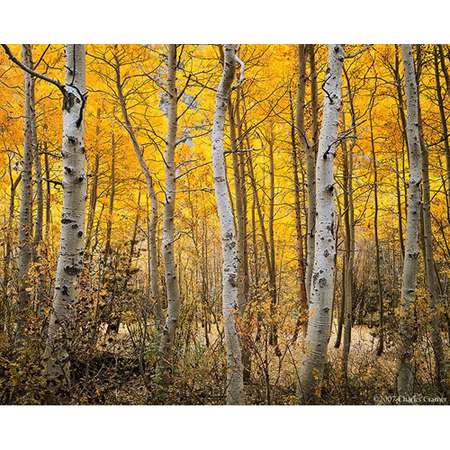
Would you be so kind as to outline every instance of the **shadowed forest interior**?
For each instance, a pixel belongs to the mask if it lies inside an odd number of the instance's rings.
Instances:
[[[0,404],[325,404],[448,403],[450,379],[450,141],[448,119],[450,111],[450,47],[446,45],[232,45],[81,45],[22,45],[2,45],[0,60]]]

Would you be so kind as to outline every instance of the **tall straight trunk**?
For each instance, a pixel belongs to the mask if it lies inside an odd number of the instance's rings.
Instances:
[[[436,89],[439,111],[444,145],[446,164],[446,186],[445,190],[446,194],[447,214],[448,221],[450,224],[450,146],[447,121],[442,90],[438,61],[438,53],[435,46],[434,55],[434,64],[436,85]],[[446,68],[441,48],[441,61],[442,69]],[[443,70],[446,75],[446,81],[448,77],[447,72]],[[449,88],[449,84],[447,84],[447,88]]]
[[[442,314],[440,313],[442,296],[440,284],[435,266],[433,247],[433,235],[431,217],[430,185],[428,148],[423,135],[420,99],[418,97],[418,109],[420,140],[422,155],[422,222],[423,226],[422,241],[422,248],[425,267],[425,274],[426,284],[429,295],[429,306],[431,314],[431,340],[434,354],[436,383],[439,389],[443,389],[447,393],[445,370],[446,365],[444,358],[443,345],[441,336]],[[437,55],[435,50],[435,68],[437,68]],[[419,78],[417,82],[419,86]]]
[[[245,161],[247,157],[245,152],[241,151],[238,155],[238,163],[240,184],[242,199],[242,216],[240,223],[241,233],[243,237],[243,299],[242,304],[246,305],[248,301],[249,291],[249,278],[248,255],[247,224],[247,189],[245,181],[246,177]],[[237,90],[236,115],[236,123],[238,135],[237,138],[238,148],[242,147],[243,143],[243,127],[242,125],[240,109],[242,94],[240,87]]]
[[[353,199],[353,152],[357,138],[356,131],[357,133],[356,115],[354,107],[354,92],[352,92],[350,80],[347,70],[344,70],[347,88],[351,119],[350,128],[353,134],[351,138],[349,147],[345,138],[342,142],[344,164],[344,217],[345,239],[345,246],[346,268],[344,276],[345,290],[344,313],[344,335],[342,361],[342,376],[345,387],[345,396],[347,395],[348,381],[348,361],[350,349],[351,337],[353,305],[353,272],[354,268],[355,234],[354,208]],[[345,114],[343,111],[343,126],[346,130],[345,118]]]
[[[163,320],[162,307],[159,295],[156,299],[153,295],[153,292],[157,292],[158,288],[158,285],[155,286],[155,277],[151,275],[153,274],[152,259],[152,231],[151,208],[149,204],[149,197],[147,193],[146,205],[147,217],[147,257],[148,279],[148,293],[149,303],[153,305],[153,309],[155,320],[156,329],[158,333],[160,332],[163,324]]]
[[[50,243],[51,212],[51,192],[50,171],[49,162],[47,149],[47,145],[45,142],[44,149],[45,153],[44,154],[44,166],[46,182],[45,208],[45,240],[48,247]]]
[[[222,77],[217,90],[212,135],[212,152],[214,183],[217,208],[220,224],[223,256],[222,295],[227,367],[227,404],[244,404],[243,369],[240,340],[237,325],[237,318],[239,314],[239,304],[237,284],[238,272],[238,259],[236,249],[236,237],[232,207],[227,186],[226,169],[224,150],[224,131],[226,110],[233,78],[236,58],[236,46],[232,44],[225,44],[223,48],[224,52],[224,64]]]
[[[88,252],[91,248],[92,234],[94,230],[94,221],[97,202],[98,179],[100,159],[100,155],[96,153],[95,157],[92,178],[92,183],[90,188],[89,197],[89,201],[88,214],[86,228],[86,251]]]
[[[380,357],[384,350],[384,311],[383,292],[380,263],[380,252],[379,229],[379,201],[378,192],[379,188],[378,169],[375,147],[375,141],[373,132],[372,109],[370,109],[369,112],[370,137],[371,147],[371,152],[373,165],[374,177],[374,240],[376,253],[375,258],[377,292],[379,315],[379,337],[377,349],[377,355]]]
[[[242,354],[244,383],[250,382],[251,368],[251,358],[249,344],[251,331],[249,326],[248,315],[244,315],[248,298],[249,285],[248,266],[247,229],[247,216],[245,177],[245,169],[244,152],[240,150],[242,145],[241,139],[242,135],[242,126],[240,120],[240,92],[238,88],[234,112],[232,100],[230,95],[228,110],[230,126],[230,140],[233,164],[233,175],[235,195],[236,219],[236,229],[238,265],[238,288],[239,312],[243,319],[241,336],[242,340]]]
[[[275,316],[277,300],[276,271],[273,238],[273,230],[271,233],[270,228],[273,224],[273,210],[273,192],[270,193],[269,198],[271,206],[269,208],[269,233],[266,230],[264,219],[263,207],[259,198],[258,192],[258,188],[254,171],[252,159],[248,158],[248,174],[251,182],[259,225],[261,230],[261,235],[268,276],[268,288],[271,301],[270,306],[271,317],[272,323],[270,327],[269,342],[274,348],[277,356],[281,356],[281,352],[278,343],[277,328],[275,322]],[[273,172],[273,151],[272,144],[269,143],[269,159],[271,168],[268,170]],[[271,180],[271,186],[273,186],[273,180]]]
[[[304,45],[299,45],[298,50],[298,62],[299,68],[297,93],[296,124],[300,149],[304,150],[306,157],[307,190],[308,202],[307,233],[307,255],[305,281],[308,299],[310,294],[312,272],[313,268],[315,247],[316,196],[316,190],[315,167],[316,163],[317,135],[317,78],[315,65],[314,46],[309,46],[310,71],[311,75],[312,110],[313,126],[312,146],[307,143],[304,119],[305,86],[306,82],[306,49]]]
[[[396,183],[395,187],[396,187],[397,212],[398,229],[400,246],[401,253],[403,258],[405,247],[404,243],[403,222],[402,205],[401,200],[402,194],[401,196],[400,181],[400,171],[397,153],[395,150],[395,163]]]
[[[175,209],[176,187],[176,172],[175,157],[177,126],[177,91],[176,82],[177,48],[176,44],[170,44],[168,49],[167,76],[167,92],[169,96],[168,113],[168,131],[166,144],[165,161],[165,181],[166,179],[163,225],[162,244],[162,251],[163,255],[167,296],[167,315],[165,324],[162,331],[160,346],[161,368],[167,368],[169,364],[174,341],[176,328],[179,317],[180,305],[181,300],[178,285],[177,273],[174,250],[175,232],[174,217]]]
[[[402,144],[402,177],[404,188],[404,200],[405,210],[407,207],[407,191],[405,171],[405,153],[403,144],[407,144],[407,137],[406,139],[407,131],[406,116],[404,106],[404,102],[402,84],[400,72],[400,62],[398,45],[395,45],[395,60],[393,69],[396,91],[396,96],[397,102],[401,125],[402,137],[403,135]],[[403,216],[401,204],[400,175],[398,159],[395,153],[396,163],[396,181],[397,199],[398,213],[399,235],[402,258],[405,252],[405,246],[403,228]],[[410,154],[407,151],[408,159]]]
[[[242,215],[240,220],[238,216],[238,232],[242,237],[242,295],[243,297],[241,303],[244,307],[240,309],[243,315],[246,310],[246,306],[249,300],[250,279],[249,278],[249,256],[247,232],[248,227],[247,220],[247,212],[248,208],[247,203],[246,170],[246,160],[247,156],[245,152],[241,151],[237,156],[238,162],[237,166],[239,177],[240,194],[242,201]],[[238,85],[236,103],[236,118],[235,118],[237,133],[237,149],[241,148],[244,141],[243,130],[243,126],[241,118],[241,106],[243,95]],[[251,352],[244,338],[242,353],[242,357],[244,369],[243,375],[244,379],[244,383],[249,383],[251,375]],[[251,315],[247,313],[244,317],[243,323],[245,328],[244,332],[247,342],[250,337]],[[248,135],[245,137],[248,139]]]
[[[111,255],[112,251],[111,243],[113,218],[115,197],[116,189],[116,142],[115,135],[116,134],[112,133],[111,140],[111,162],[110,183],[110,187],[109,200],[106,232],[105,247],[104,254],[104,258],[105,266]]]
[[[271,135],[269,139],[269,178],[270,182],[269,191],[269,203],[268,226],[268,234],[269,256],[267,260],[268,264],[269,280],[269,287],[271,299],[271,316],[272,324],[269,338],[269,342],[275,349],[276,356],[281,356],[281,352],[278,343],[278,328],[276,318],[278,299],[278,292],[276,280],[276,266],[275,245],[274,228],[275,188],[275,178],[274,155],[274,138],[271,130]]]
[[[36,132],[35,128],[34,77],[25,71],[24,76],[24,141],[22,163],[22,179],[20,200],[19,221],[19,244],[18,261],[19,289],[19,297],[17,307],[17,338],[20,338],[23,330],[26,308],[29,301],[29,270],[32,254],[32,198],[33,194],[32,183],[32,170],[33,156],[36,150],[33,149]],[[33,69],[32,52],[32,47],[29,43],[22,46],[22,58],[23,62],[28,68]]]
[[[238,267],[238,287],[239,293],[238,298],[241,303],[239,305],[240,315],[244,313],[246,299],[244,295],[244,283],[245,261],[246,229],[245,231],[246,223],[244,204],[243,191],[242,187],[243,181],[241,178],[241,171],[238,146],[236,132],[236,127],[233,106],[230,98],[228,105],[228,111],[230,127],[230,140],[233,164],[233,175],[235,194],[236,222],[237,222],[236,232],[237,246],[237,252],[239,264]]]
[[[11,317],[11,301],[9,293],[10,269],[13,247],[13,230],[15,211],[16,211],[15,204],[16,192],[21,180],[21,173],[13,180],[13,174],[10,155],[8,153],[8,168],[10,184],[10,195],[8,215],[5,226],[4,243],[3,279],[2,284],[3,291],[1,321],[0,325],[2,330],[9,334],[10,330],[9,324]]]
[[[145,178],[148,195],[151,203],[151,211],[150,222],[148,228],[149,233],[150,259],[151,294],[153,298],[153,302],[161,307],[161,299],[159,283],[157,240],[158,210],[158,201],[155,189],[152,175],[143,154],[143,151],[138,141],[135,130],[128,113],[126,100],[122,88],[122,81],[120,61],[116,54],[114,56],[115,66],[114,64],[116,86],[116,90],[120,106],[125,128],[128,134],[140,166]]]
[[[92,181],[90,190],[89,195],[89,203],[87,220],[86,229],[86,252],[90,251],[93,229],[97,200],[98,181],[99,173],[100,156],[98,147],[100,135],[100,127],[99,123],[100,119],[100,107],[97,110],[97,121],[95,141],[96,145],[96,152],[94,162],[94,167],[92,173]],[[91,254],[91,260],[93,255]]]
[[[72,331],[75,325],[72,321],[72,309],[78,297],[78,280],[82,267],[82,260],[84,249],[83,235],[85,214],[86,192],[86,185],[84,135],[84,108],[86,99],[85,74],[85,46],[81,44],[67,44],[66,49],[66,83],[64,87],[62,144],[63,200],[61,226],[61,238],[53,300],[53,307],[48,330],[47,352],[48,358],[48,376],[59,383],[69,383],[69,354]]]
[[[309,314],[305,348],[301,363],[299,378],[299,397],[304,402],[311,402],[320,390],[326,359],[334,286],[335,258],[335,229],[336,223],[334,198],[335,194],[333,168],[333,164],[338,133],[338,119],[341,106],[341,80],[344,57],[343,45],[331,44],[328,48],[328,66],[324,86],[325,90],[322,126],[320,134],[316,170],[316,214],[315,253],[313,271],[309,301]]]
[[[435,363],[436,383],[439,388],[446,390],[445,363],[441,334],[442,316],[440,312],[442,298],[442,294],[438,277],[435,266],[432,242],[433,242],[433,235],[431,223],[430,201],[430,188],[429,171],[428,150],[425,142],[422,139],[422,176],[423,180],[422,193],[423,240],[426,283],[429,294],[429,305],[431,313],[431,338],[434,355]]]
[[[305,273],[305,265],[303,249],[303,238],[301,216],[301,202],[300,195],[301,187],[299,175],[299,163],[300,157],[296,143],[293,112],[292,102],[290,98],[291,126],[291,132],[292,162],[294,185],[294,197],[295,219],[296,241],[297,265],[298,290],[299,304],[299,312],[292,340],[296,341],[301,327],[303,327],[306,333],[307,313],[307,301]]]
[[[37,250],[43,238],[43,211],[44,207],[43,190],[43,182],[40,149],[37,137],[36,123],[35,98],[35,81],[32,76],[32,82],[30,88],[31,102],[32,136],[33,160],[36,186],[35,190],[36,194],[35,203],[36,201],[36,212],[34,224],[33,253],[33,259],[37,260],[39,255],[38,255]],[[30,44],[30,58],[31,67],[33,66],[32,57],[32,48]]]
[[[409,156],[409,177],[408,196],[405,253],[403,265],[402,288],[400,307],[401,311],[400,318],[400,340],[398,348],[398,369],[397,386],[399,395],[411,395],[413,391],[414,377],[412,361],[414,351],[415,333],[415,322],[414,313],[419,251],[419,230],[421,195],[422,175],[421,171],[422,165],[420,138],[418,100],[418,94],[414,62],[411,45],[401,45],[405,75],[405,85],[407,112],[406,128]]]

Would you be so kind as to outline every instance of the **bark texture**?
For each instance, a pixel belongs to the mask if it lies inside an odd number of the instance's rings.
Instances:
[[[17,315],[17,338],[21,335],[24,322],[23,316],[29,300],[29,270],[32,254],[32,197],[33,193],[32,184],[33,146],[36,134],[35,125],[34,82],[34,78],[30,73],[24,72],[24,93],[25,97],[24,108],[24,144],[22,162],[22,168],[19,219],[19,248],[18,257],[19,295]],[[22,56],[23,64],[31,69],[33,68],[32,55],[32,48],[30,44],[24,44],[22,47]]]
[[[398,349],[398,370],[397,385],[399,395],[411,395],[413,391],[414,377],[412,359],[414,351],[415,333],[415,319],[414,312],[419,251],[419,235],[422,177],[421,171],[422,159],[420,137],[417,82],[411,45],[401,45],[405,75],[406,104],[407,108],[406,129],[409,157],[409,175],[405,250],[402,280],[402,287],[400,305],[400,341]]]
[[[335,256],[336,251],[335,242],[335,231],[336,223],[334,199],[335,195],[333,165],[337,140],[339,112],[341,108],[341,83],[344,54],[343,45],[333,44],[328,46],[328,65],[324,85],[324,101],[322,127],[320,133],[316,167],[316,223],[314,264],[309,297],[309,313],[305,349],[300,368],[298,393],[301,401],[308,403],[320,394],[320,389],[326,358],[331,316],[334,286]]]
[[[223,269],[222,280],[223,286],[222,295],[227,367],[227,404],[244,404],[243,368],[240,343],[236,320],[239,313],[238,306],[238,262],[233,212],[228,190],[226,174],[226,167],[224,153],[224,131],[226,110],[233,78],[236,58],[236,46],[232,44],[225,44],[224,49],[224,65],[222,77],[217,90],[212,136],[212,151],[214,182],[217,208],[220,223],[223,257]]]
[[[169,96],[168,109],[168,131],[166,143],[165,162],[165,181],[166,179],[163,225],[162,247],[167,295],[167,316],[162,332],[160,346],[161,366],[163,369],[168,366],[180,310],[180,296],[178,285],[177,273],[174,250],[175,232],[174,220],[176,187],[176,173],[175,156],[177,125],[177,91],[176,82],[177,48],[176,44],[170,44],[168,51],[167,92]]]
[[[61,238],[53,300],[53,309],[48,330],[47,352],[48,356],[48,376],[54,381],[69,383],[69,348],[72,329],[74,325],[71,320],[71,310],[77,300],[78,277],[82,269],[82,262],[84,247],[84,241],[83,237],[87,183],[85,169],[84,126],[84,109],[86,100],[85,75],[85,47],[81,44],[67,44],[66,49],[66,77],[64,89],[63,112],[62,159],[63,177],[63,202],[61,222]]]
[[[305,69],[306,59],[306,49],[301,50],[299,46],[299,79],[298,84],[296,120],[300,146],[303,145],[306,156],[307,192],[308,201],[307,220],[307,251],[306,272],[305,276],[307,297],[310,295],[311,281],[314,261],[315,245],[316,198],[316,182],[315,173],[317,142],[317,121],[317,77],[315,65],[314,45],[308,46],[310,61],[311,83],[312,109],[312,124],[313,128],[312,145],[307,142],[304,125],[304,106],[306,75]]]

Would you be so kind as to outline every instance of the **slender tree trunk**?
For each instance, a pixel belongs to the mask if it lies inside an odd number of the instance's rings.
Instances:
[[[29,301],[29,267],[31,262],[32,252],[32,198],[33,194],[32,183],[32,170],[33,156],[36,150],[33,148],[36,133],[35,126],[34,77],[30,74],[24,71],[24,93],[25,97],[24,108],[24,142],[22,164],[22,177],[19,218],[19,244],[18,261],[19,289],[19,297],[17,307],[17,325],[16,336],[18,340],[21,337],[25,323],[25,315]],[[33,68],[32,53],[32,48],[31,44],[24,44],[22,47],[22,55],[23,63],[32,70]]]
[[[344,298],[344,333],[341,374],[343,383],[345,387],[345,396],[347,395],[348,381],[348,360],[350,349],[352,321],[353,291],[353,280],[354,240],[353,193],[353,185],[352,181],[353,175],[353,145],[348,148],[345,138],[342,142],[344,165],[344,217],[345,239],[345,256],[346,260],[344,276],[345,293]],[[349,92],[350,102],[352,105],[352,94],[349,86]],[[345,117],[343,113],[343,125],[345,130]],[[351,125],[354,130],[355,124],[353,119]]]
[[[238,232],[242,237],[242,293],[243,299],[241,303],[245,307],[240,309],[243,315],[243,322],[245,337],[243,341],[242,358],[244,369],[243,370],[244,383],[249,383],[251,375],[251,352],[248,344],[251,337],[251,316],[246,307],[249,300],[249,265],[247,229],[248,229],[247,220],[247,199],[246,172],[245,165],[247,157],[245,151],[240,151],[237,156],[237,166],[239,177],[239,184],[242,207],[240,219],[238,218]],[[242,93],[239,86],[237,90],[236,107],[237,149],[241,148],[244,142],[243,131],[243,127],[241,119],[241,103]]]
[[[116,134],[112,133],[111,140],[111,161],[110,184],[109,202],[108,209],[108,213],[106,227],[105,249],[104,252],[104,265],[106,266],[107,262],[112,254],[111,239],[112,235],[112,230],[114,207],[115,196],[116,190],[116,142],[115,135]]]
[[[281,352],[279,348],[278,337],[277,312],[278,298],[278,292],[276,280],[276,263],[275,246],[274,227],[275,187],[274,146],[274,141],[273,132],[271,129],[271,134],[269,140],[269,178],[270,182],[269,195],[268,233],[268,240],[269,252],[268,263],[269,285],[271,300],[271,321],[272,321],[269,339],[269,343],[274,347],[277,356],[281,356]]]
[[[293,112],[292,101],[290,101],[291,120],[292,124],[291,129],[291,136],[292,158],[293,167],[294,189],[295,224],[296,234],[297,268],[298,287],[299,307],[298,317],[294,331],[292,341],[296,342],[301,326],[303,328],[306,334],[307,312],[308,306],[307,301],[305,271],[305,263],[303,251],[303,238],[301,218],[301,207],[300,194],[301,188],[299,176],[299,161],[300,157],[296,144]]]
[[[446,163],[446,186],[445,190],[446,194],[447,212],[447,218],[450,225],[450,146],[446,114],[444,104],[444,99],[442,93],[438,61],[437,49],[435,47],[434,54],[434,62],[436,86],[436,90],[443,137],[444,146]],[[446,81],[448,77],[448,75],[442,53],[441,54],[441,63],[444,74],[446,74]],[[448,89],[450,86],[447,81],[447,87]]]
[[[92,181],[91,188],[89,194],[89,204],[87,221],[86,230],[86,252],[90,251],[93,228],[94,228],[94,221],[97,202],[98,179],[99,173],[100,155],[98,152],[99,148],[98,148],[100,132],[100,127],[99,123],[100,119],[100,107],[97,110],[97,116],[96,137],[95,139],[97,150],[94,161],[94,166],[92,174]],[[92,259],[92,253],[89,258]]]
[[[167,92],[169,96],[168,115],[168,130],[165,157],[165,174],[166,182],[163,227],[162,250],[164,262],[165,276],[167,295],[167,315],[165,325],[162,330],[160,347],[161,367],[165,371],[169,366],[174,341],[176,328],[179,317],[180,305],[181,301],[178,286],[177,273],[174,250],[175,232],[174,220],[176,189],[176,173],[175,156],[177,125],[177,92],[176,81],[177,47],[175,44],[170,44],[168,51],[168,65]]]
[[[405,84],[407,111],[406,127],[410,165],[409,166],[409,178],[405,253],[403,266],[400,325],[400,341],[398,349],[398,375],[397,382],[399,395],[409,395],[413,394],[414,375],[412,361],[416,336],[414,312],[419,251],[419,228],[422,178],[421,170],[422,164],[419,124],[418,95],[414,62],[411,45],[402,45],[402,52],[405,71]]]
[[[422,246],[425,268],[425,274],[426,284],[429,295],[429,306],[431,314],[431,338],[435,363],[436,381],[436,385],[447,394],[447,390],[445,370],[446,366],[441,335],[442,315],[440,312],[442,295],[438,275],[435,266],[433,247],[433,236],[431,218],[431,209],[430,188],[429,165],[428,148],[423,135],[420,99],[418,97],[418,111],[420,140],[422,156],[422,222],[423,226],[422,241]],[[435,64],[437,68],[437,55],[435,52]],[[419,86],[419,78],[417,82]]]
[[[38,252],[38,248],[43,238],[43,209],[44,205],[43,194],[43,182],[41,162],[40,149],[37,137],[36,124],[35,99],[34,78],[32,77],[31,95],[32,113],[32,136],[33,158],[36,187],[36,213],[34,225],[33,254],[33,258],[35,261],[39,258]],[[30,57],[31,55],[31,47],[30,49]]]
[[[44,166],[46,182],[45,210],[45,239],[47,246],[49,246],[51,237],[50,235],[51,219],[51,192],[50,173],[49,160],[48,158],[47,145],[45,142],[44,149],[45,153],[44,154]]]
[[[306,81],[306,55],[305,48],[300,45],[298,50],[299,66],[299,72],[297,98],[296,119],[297,128],[299,143],[304,149],[306,157],[307,188],[308,204],[307,231],[307,255],[305,281],[308,300],[310,293],[315,250],[316,194],[316,176],[315,172],[318,134],[318,123],[317,112],[318,108],[317,91],[317,76],[315,66],[314,46],[309,46],[309,52],[311,79],[312,109],[313,143],[310,146],[306,139],[304,120],[305,85]]]
[[[341,81],[344,53],[342,45],[332,44],[328,46],[328,67],[324,87],[325,94],[324,101],[323,118],[318,150],[316,172],[316,205],[317,211],[316,224],[315,255],[309,302],[309,316],[304,355],[301,362],[299,378],[299,397],[304,402],[311,402],[320,390],[326,358],[330,324],[334,285],[335,257],[335,233],[336,217],[335,217],[333,164],[338,132],[338,118],[341,107]]]
[[[381,356],[384,350],[384,311],[383,292],[381,271],[380,264],[380,252],[379,229],[378,219],[379,213],[379,202],[378,193],[379,185],[377,160],[375,148],[375,141],[373,132],[372,109],[370,109],[369,112],[370,136],[371,144],[371,150],[374,174],[374,240],[376,253],[375,255],[376,277],[377,291],[379,314],[379,337],[377,349],[377,356]]]
[[[11,159],[8,154],[8,168],[10,183],[10,188],[9,213],[7,218],[4,242],[5,249],[4,250],[3,275],[2,285],[3,287],[3,309],[1,318],[2,322],[1,323],[2,329],[9,335],[12,330],[10,330],[11,310],[11,297],[9,292],[10,272],[10,268],[12,256],[13,238],[13,230],[15,211],[16,211],[15,204],[16,192],[20,182],[22,174],[18,175],[15,180],[13,179],[11,163]]]
[[[61,239],[56,276],[53,303],[53,311],[51,315],[48,331],[47,351],[48,361],[47,369],[50,380],[58,384],[70,384],[69,373],[69,355],[72,331],[75,325],[72,321],[72,311],[78,296],[78,280],[82,267],[82,258],[84,250],[83,234],[84,226],[86,195],[85,152],[84,143],[84,108],[86,99],[85,74],[85,46],[81,44],[67,44],[66,49],[66,83],[64,87],[62,152],[63,186],[64,191],[61,224]]]
[[[157,333],[160,333],[163,325],[163,320],[162,307],[160,297],[154,298],[153,292],[157,292],[158,285],[154,286],[155,278],[152,274],[153,272],[152,261],[152,225],[151,214],[148,195],[147,193],[147,204],[146,202],[147,210],[147,256],[148,278],[148,293],[149,303],[153,304],[153,308]]]
[[[239,313],[243,319],[241,325],[242,360],[244,367],[244,383],[250,382],[251,364],[249,344],[251,337],[251,330],[249,326],[248,315],[245,314],[246,305],[248,300],[248,290],[249,286],[248,273],[247,227],[246,209],[245,170],[245,163],[243,159],[243,152],[240,148],[242,143],[240,139],[242,134],[239,115],[240,101],[239,102],[240,93],[238,89],[236,104],[236,114],[230,97],[228,108],[230,127],[230,140],[233,163],[233,175],[235,195],[236,217],[237,224],[236,229],[238,265],[238,287]]]
[[[405,249],[404,240],[402,207],[401,200],[402,194],[401,196],[400,181],[400,174],[399,169],[400,171],[397,154],[395,150],[395,158],[396,188],[397,210],[398,229],[400,246],[401,253],[403,258]]]
[[[150,237],[149,235],[150,242],[151,290],[154,303],[161,306],[161,299],[159,283],[157,240],[158,210],[158,201],[155,189],[152,175],[143,154],[143,150],[139,144],[135,131],[130,119],[127,108],[126,99],[123,93],[122,86],[122,80],[120,66],[120,62],[116,54],[114,55],[115,65],[114,67],[116,79],[116,89],[125,128],[130,138],[135,153],[142,171],[145,177],[147,190],[151,203],[151,213],[149,227]],[[158,323],[156,328],[160,329]]]
[[[224,131],[226,110],[233,78],[236,58],[236,46],[232,44],[225,44],[224,49],[224,65],[222,77],[217,90],[212,137],[212,151],[214,182],[217,208],[221,231],[223,258],[223,273],[222,278],[223,290],[222,294],[225,338],[227,357],[227,404],[244,404],[243,369],[240,340],[237,325],[237,318],[239,314],[239,304],[237,284],[238,272],[238,259],[236,249],[236,238],[233,214],[227,184],[224,151]]]

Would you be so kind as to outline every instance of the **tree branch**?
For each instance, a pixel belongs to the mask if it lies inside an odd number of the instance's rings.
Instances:
[[[48,82],[56,86],[65,96],[65,86],[58,81],[40,73],[36,72],[24,64],[14,56],[7,44],[0,44],[8,57],[13,63],[17,65],[23,70],[33,76]]]

